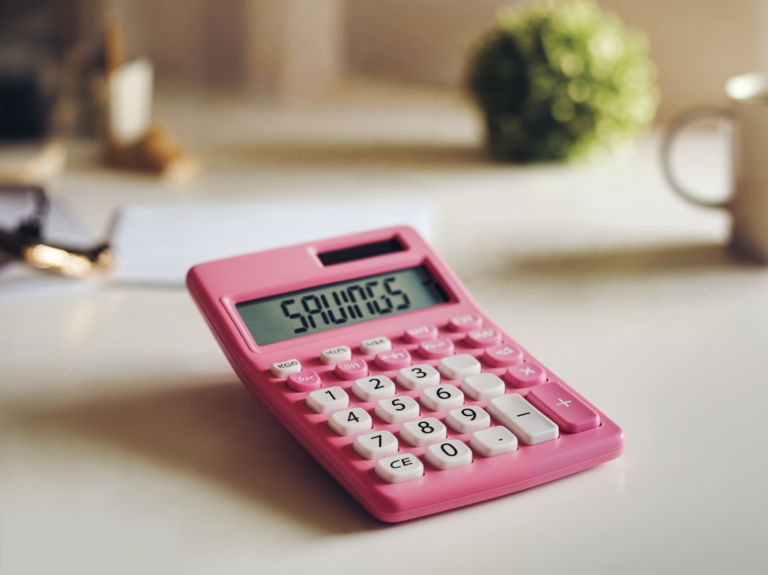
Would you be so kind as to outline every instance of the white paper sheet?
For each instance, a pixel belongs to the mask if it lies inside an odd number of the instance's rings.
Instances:
[[[259,205],[129,206],[121,210],[114,227],[111,241],[116,260],[111,280],[119,282],[183,286],[187,271],[192,266],[206,261],[330,237],[397,225],[410,225],[429,239],[430,208],[425,204],[409,204],[407,209],[386,207],[371,203],[354,204],[283,204]]]

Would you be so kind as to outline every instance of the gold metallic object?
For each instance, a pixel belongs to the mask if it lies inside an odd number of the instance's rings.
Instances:
[[[42,244],[35,244],[22,248],[22,258],[33,266],[58,272],[66,277],[75,278],[82,278],[107,269],[111,266],[113,259],[111,250],[105,247],[96,254],[94,260],[85,255],[71,252],[64,249]]]

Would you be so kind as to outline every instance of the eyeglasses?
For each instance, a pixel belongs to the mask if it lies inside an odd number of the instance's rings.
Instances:
[[[50,206],[50,199],[45,189],[40,186],[31,185],[29,186],[0,186],[0,192],[17,193],[30,193],[33,199],[32,213],[23,219],[15,229],[11,230],[0,228],[0,250],[1,250],[38,268],[52,271],[71,278],[83,278],[105,270],[111,266],[113,259],[108,242],[87,250],[51,243],[43,239],[43,230]]]

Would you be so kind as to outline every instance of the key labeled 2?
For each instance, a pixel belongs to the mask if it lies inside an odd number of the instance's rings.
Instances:
[[[378,375],[359,379],[355,381],[352,387],[352,391],[355,396],[362,401],[376,401],[393,396],[396,392],[395,384],[388,377]]]
[[[440,382],[440,374],[435,368],[427,364],[419,364],[401,369],[398,373],[396,379],[398,384],[411,391],[424,389],[438,385]]]

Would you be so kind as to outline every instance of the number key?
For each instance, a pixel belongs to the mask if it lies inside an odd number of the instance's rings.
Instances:
[[[368,412],[361,408],[356,407],[351,409],[336,412],[330,417],[328,425],[337,435],[346,436],[354,435],[372,429],[372,419]]]
[[[381,400],[376,405],[374,412],[378,417],[387,423],[393,424],[402,422],[419,417],[419,405],[411,396],[397,396]]]
[[[356,397],[363,401],[375,401],[395,395],[396,391],[394,383],[387,376],[372,376],[356,380],[352,387],[352,391]]]
[[[396,379],[398,383],[408,390],[419,390],[439,385],[440,381],[440,374],[435,368],[427,364],[421,364],[404,368],[399,371]]]
[[[429,418],[421,420],[405,423],[400,430],[401,438],[414,447],[420,447],[429,445],[444,440],[447,435],[447,429],[440,421],[434,418]]]
[[[308,394],[306,401],[306,405],[313,411],[317,413],[328,413],[340,410],[348,407],[349,403],[349,395],[340,387],[336,386],[330,388],[317,390]]]
[[[364,435],[358,436],[353,445],[353,450],[362,457],[370,460],[388,456],[398,452],[398,442],[395,436],[389,431],[377,431]]]
[[[439,470],[445,470],[454,468],[472,463],[472,453],[470,449],[466,444],[459,440],[454,439],[431,445],[428,448],[425,455],[426,461]]]
[[[459,433],[470,433],[490,427],[491,419],[488,413],[480,407],[476,406],[467,406],[449,411],[446,418],[446,423],[454,430]]]
[[[433,411],[444,411],[461,406],[464,402],[464,393],[452,384],[444,384],[438,386],[426,389],[421,394],[419,400],[424,406]]]

